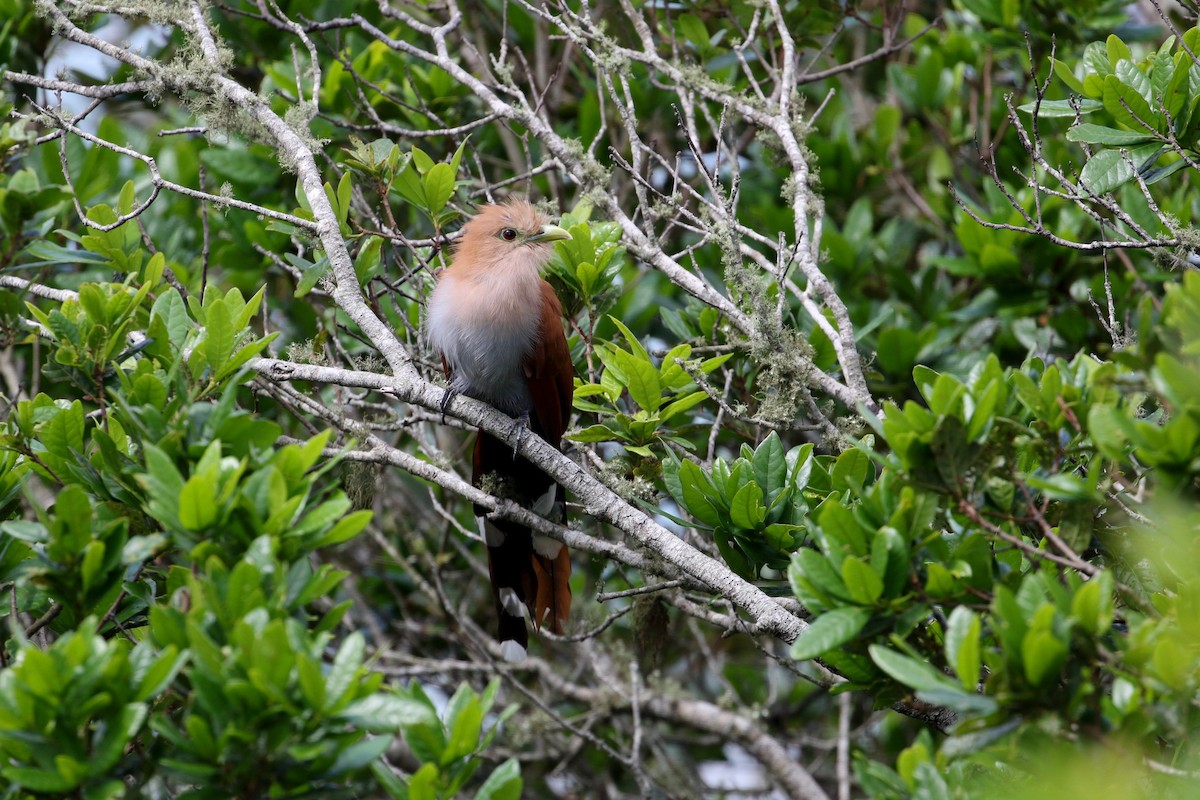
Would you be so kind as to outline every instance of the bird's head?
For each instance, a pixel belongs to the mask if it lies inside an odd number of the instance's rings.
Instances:
[[[512,200],[504,203],[484,206],[465,226],[456,251],[455,264],[485,269],[503,265],[527,265],[536,270],[541,268],[549,258],[551,243],[571,238],[569,234],[559,226],[549,224],[545,217],[530,203],[520,200]]]

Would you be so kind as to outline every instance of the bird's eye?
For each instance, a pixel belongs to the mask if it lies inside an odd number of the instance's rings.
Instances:
[[[508,242],[514,241],[517,237],[517,232],[511,228],[505,228],[500,231],[501,238]]]

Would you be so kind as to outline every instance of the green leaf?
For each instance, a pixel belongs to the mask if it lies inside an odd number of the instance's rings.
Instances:
[[[306,263],[298,264],[301,270],[301,278],[297,283],[294,293],[294,297],[301,298],[308,294],[330,270],[330,264],[326,256],[322,256],[314,263]],[[300,259],[294,259],[289,256],[288,260],[294,263]]]
[[[1154,141],[1153,134],[1131,131],[1126,131],[1089,123],[1081,123],[1068,131],[1066,137],[1068,141],[1116,146],[1138,145]]]
[[[905,375],[912,369],[920,348],[919,340],[916,333],[906,328],[890,327],[880,331],[877,342],[877,359],[881,367],[887,372],[893,375]]]
[[[799,545],[803,538],[803,526],[784,523],[772,523],[762,530],[763,541],[771,548],[784,554],[793,552]]]
[[[147,717],[148,709],[143,703],[130,703],[123,706],[115,719],[109,719],[102,735],[96,743],[89,765],[91,774],[103,774],[113,769],[118,763],[131,739],[135,736]]]
[[[12,785],[39,792],[54,793],[62,793],[70,791],[77,786],[77,782],[71,780],[58,773],[43,769],[28,767],[10,767],[0,770],[0,774]]]
[[[82,537],[87,537],[91,535],[93,513],[91,502],[85,490],[79,486],[69,486],[59,493],[55,503],[54,510],[55,515],[72,533]]]
[[[1113,581],[1112,573],[1106,570],[1091,578],[1076,591],[1072,599],[1071,614],[1081,627],[1095,636],[1106,635],[1113,624],[1114,614]]]
[[[217,488],[215,478],[210,472],[191,476],[183,486],[178,495],[178,513],[180,523],[190,531],[202,531],[215,523],[218,517],[218,508],[215,499]]]
[[[434,167],[435,163],[431,157],[418,147],[414,146],[411,149],[411,154],[412,162],[421,175],[425,174]]]
[[[594,294],[596,281],[600,273],[596,266],[591,261],[582,261],[575,265],[575,275],[579,285],[580,293],[585,297],[591,298]]]
[[[106,312],[106,302],[103,290],[97,285],[93,283],[84,283],[78,290],[78,300],[91,321],[99,325],[107,324],[108,320]]]
[[[1132,53],[1130,48],[1119,37],[1114,34],[1110,34],[1106,39],[1105,46],[1108,62],[1111,68],[1115,68],[1120,60],[1128,60],[1132,58]]]
[[[595,424],[576,432],[568,434],[564,437],[570,441],[583,442],[593,442],[614,441],[621,440],[622,436],[608,427],[602,424]]]
[[[656,412],[663,405],[662,389],[657,368],[647,359],[642,359],[635,355],[618,348],[613,351],[612,356],[623,373],[630,396],[639,407],[649,412]]]
[[[326,709],[337,707],[344,698],[351,694],[363,662],[365,642],[361,633],[353,632],[344,640],[335,657],[325,681]]]
[[[1080,113],[1089,113],[1103,108],[1103,104],[1098,100],[1084,99],[1045,101],[1044,99],[1040,104],[1033,102],[1024,104],[1018,107],[1019,112],[1034,114],[1036,111],[1038,118],[1073,118]]]
[[[947,622],[944,650],[947,662],[953,667],[964,689],[968,691],[975,691],[979,679],[981,663],[980,645],[981,623],[978,615],[973,611],[963,606],[957,606],[951,613]]]
[[[97,580],[101,577],[100,572],[104,560],[106,549],[104,541],[94,540],[86,545],[83,550],[83,557],[80,563],[80,578],[82,591],[87,592],[97,585]]]
[[[84,417],[81,402],[75,399],[68,408],[59,410],[41,429],[39,437],[48,452],[61,458],[74,459],[73,452],[81,452],[83,448]]]
[[[1181,158],[1161,167],[1156,167],[1142,172],[1141,176],[1144,182],[1148,185],[1152,185],[1164,179],[1189,166],[1188,162]]]
[[[475,800],[519,800],[523,789],[523,781],[521,777],[519,763],[511,757],[494,770],[475,794]]]
[[[365,285],[373,278],[377,276],[380,270],[383,238],[375,236],[369,236],[359,250],[355,258],[354,267],[360,285]]]
[[[960,582],[946,566],[938,562],[929,562],[926,567],[927,575],[925,586],[926,593],[933,598],[940,598],[947,597],[957,594],[961,589]]]
[[[649,354],[641,344],[639,340],[627,326],[620,319],[610,315],[609,319],[621,332],[632,353],[643,361],[649,362],[650,358]]]
[[[341,223],[345,223],[350,208],[353,189],[351,174],[348,170],[342,176],[338,184],[336,197],[338,208],[338,218]]]
[[[871,658],[877,666],[896,681],[918,691],[938,691],[951,690],[958,693],[958,687],[946,676],[931,665],[877,644],[872,644],[868,649]]]
[[[1110,75],[1105,77],[1103,101],[1105,109],[1120,123],[1138,132],[1155,131],[1161,122],[1160,118],[1151,108],[1145,99],[1135,88],[1125,85],[1117,75]]]
[[[39,239],[29,244],[23,252],[40,260],[32,263],[24,263],[22,267],[31,268],[47,265],[70,264],[106,264],[110,261],[105,255],[80,249],[73,249],[56,244],[44,239]]]
[[[1024,476],[1025,482],[1032,488],[1037,490],[1042,494],[1053,499],[1068,501],[1086,501],[1095,499],[1092,484],[1084,477],[1067,473],[1057,473],[1043,477],[1034,475]]]
[[[383,789],[392,800],[410,800],[408,787],[392,770],[391,766],[378,759],[370,764],[371,773]]]
[[[869,455],[863,450],[856,448],[852,448],[845,451],[838,456],[830,475],[833,490],[837,491],[860,490],[866,483],[871,471],[871,463]]]
[[[1022,640],[1021,651],[1022,662],[1027,680],[1035,687],[1039,687],[1057,678],[1068,652],[1067,644],[1051,630],[1046,628],[1031,628]]]
[[[453,193],[455,186],[455,176],[454,171],[449,164],[439,163],[432,166],[422,178],[426,203],[426,208],[431,216],[435,216],[443,209]]]
[[[44,525],[32,521],[14,520],[0,523],[0,534],[21,541],[32,543],[42,543],[48,541],[48,533]]]
[[[151,318],[162,318],[172,346],[176,352],[180,351],[183,347],[189,334],[194,326],[192,321],[187,312],[186,305],[181,296],[174,287],[170,287],[156,299],[151,309]]]
[[[450,161],[450,167],[453,174],[457,175],[465,148],[470,138],[470,134],[468,134],[462,141],[456,149]]]
[[[1103,150],[1096,153],[1090,158],[1081,171],[1080,179],[1084,186],[1094,193],[1099,194],[1110,192],[1133,179],[1137,168],[1158,149],[1156,144],[1148,144],[1126,152],[1118,150]]]
[[[396,176],[392,185],[410,205],[423,209],[427,207],[424,186],[411,155]]]
[[[253,341],[238,349],[231,359],[226,363],[225,367],[216,374],[215,379],[219,381],[231,375],[260,353],[273,341],[279,336],[280,332],[274,332],[261,339]]]
[[[756,481],[769,496],[774,491],[785,486],[787,481],[787,455],[777,432],[772,431],[756,449],[751,460]]]
[[[1122,458],[1128,445],[1127,430],[1129,423],[1119,411],[1109,405],[1095,405],[1087,411],[1087,434],[1105,458]]]
[[[146,472],[138,478],[146,487],[151,499],[149,510],[152,515],[169,526],[180,524],[178,517],[179,497],[184,484],[184,480],[169,457],[152,444],[145,447]]]
[[[165,690],[178,674],[187,660],[188,654],[179,650],[175,645],[168,645],[155,657],[153,662],[138,679],[136,683],[137,691],[133,699],[142,702],[155,698]],[[137,646],[149,648],[149,644],[142,642]]]
[[[1053,69],[1057,77],[1064,82],[1067,86],[1074,94],[1081,95],[1084,93],[1082,82],[1076,77],[1071,67],[1064,62],[1057,59],[1053,59]]]
[[[855,514],[844,502],[840,494],[835,493],[830,495],[821,504],[815,515],[828,542],[826,549],[831,559],[839,564],[841,554],[862,555],[868,551],[866,532]]]
[[[851,556],[845,558],[842,563],[841,570],[842,579],[851,597],[855,602],[865,605],[873,604],[881,597],[883,590],[883,583],[882,576],[873,570],[870,565],[858,557]]]
[[[1194,679],[1193,657],[1175,638],[1162,638],[1155,644],[1151,662],[1155,676],[1172,689],[1179,690]]]
[[[414,698],[393,694],[377,693],[357,701],[341,712],[339,716],[361,726],[370,732],[381,733],[393,732],[421,725],[439,725],[436,715],[431,707]]]
[[[456,699],[461,692],[466,695],[465,699],[456,704],[452,697],[447,716],[448,737],[441,761],[442,765],[447,766],[457,759],[468,755],[474,751],[478,745],[483,722],[484,710],[475,693],[464,683],[455,694]]]
[[[679,475],[683,503],[690,514],[706,526],[714,527],[720,524],[720,517],[716,509],[708,498],[715,491],[708,478],[696,464],[686,460],[681,463]]]
[[[758,569],[756,564],[748,558],[737,542],[732,539],[727,530],[718,527],[714,532],[714,542],[717,546],[718,551],[726,563],[734,572],[748,580],[753,580],[757,578]]]
[[[1178,119],[1189,100],[1190,91],[1189,80],[1190,69],[1192,62],[1191,58],[1181,51],[1174,57],[1174,67],[1162,99],[1162,104],[1172,119]]]
[[[710,46],[710,37],[703,22],[694,15],[685,13],[678,16],[677,23],[680,30],[688,41],[696,46],[697,50],[703,52]]]
[[[359,741],[340,751],[336,760],[333,765],[329,767],[327,774],[331,776],[337,776],[349,772],[358,770],[374,762],[387,751],[393,741],[393,737],[387,736],[376,736]]]
[[[703,390],[698,390],[675,400],[663,408],[659,413],[659,417],[664,424],[677,415],[689,410],[709,397]]]
[[[756,482],[750,482],[741,487],[730,501],[730,518],[734,525],[745,530],[758,530],[766,519],[766,509],[763,503],[763,490]]]
[[[439,777],[439,771],[433,763],[425,763],[409,778],[408,791],[408,800],[440,800],[436,787]]]
[[[869,609],[858,607],[842,607],[818,615],[794,642],[791,653],[792,659],[799,661],[817,657],[854,639],[870,620],[872,613]]]
[[[1116,63],[1115,74],[1123,84],[1134,91],[1149,104],[1155,103],[1152,84],[1149,75],[1128,59],[1122,59]]]
[[[224,300],[218,300],[208,307],[205,319],[206,338],[203,347],[205,357],[214,374],[220,371],[232,353],[236,336],[231,315]]]
[[[845,602],[851,602],[851,598],[841,576],[827,558],[814,550],[807,548],[801,548],[793,555],[793,559],[789,572],[789,578],[795,584],[799,581],[807,581],[814,589],[831,598]]]
[[[343,517],[326,532],[311,542],[311,546],[315,548],[330,547],[344,542],[358,535],[370,523],[374,512],[368,509],[364,509],[347,514]]]
[[[80,347],[85,346],[78,326],[64,315],[57,309],[52,309],[47,317],[48,325],[58,342],[66,344],[67,343]]]

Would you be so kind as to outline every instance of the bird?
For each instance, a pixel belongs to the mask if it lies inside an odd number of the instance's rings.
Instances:
[[[473,449],[472,484],[511,499],[538,514],[565,524],[565,499],[562,487],[516,451],[526,428],[560,449],[572,403],[574,368],[563,327],[563,310],[552,286],[541,275],[552,254],[553,243],[571,238],[566,230],[551,223],[528,201],[512,199],[483,206],[464,226],[449,266],[440,272],[427,306],[427,330],[430,343],[440,353],[448,384],[441,401],[443,417],[450,401],[459,393],[481,400],[515,418],[516,445],[510,447],[485,431],[479,431]],[[528,609],[534,627],[561,634],[571,608],[569,548],[516,522],[486,518],[487,509],[476,505],[477,521],[486,544],[501,656],[511,662],[527,657],[528,637],[523,608]]]

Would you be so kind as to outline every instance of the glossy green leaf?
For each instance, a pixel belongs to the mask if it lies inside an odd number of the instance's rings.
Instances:
[[[514,759],[510,758],[495,769],[477,791],[475,795],[475,800],[519,800],[522,794],[523,783],[518,762]]]
[[[826,612],[815,617],[808,627],[801,633],[792,646],[791,657],[795,660],[805,660],[817,657],[854,639],[871,619],[871,610],[859,607],[843,607]]]
[[[839,455],[830,474],[832,483],[832,488],[837,491],[857,490],[865,484],[871,474],[872,467],[869,455],[863,450],[856,448],[850,448]]]
[[[880,597],[883,591],[883,580],[881,575],[871,568],[869,564],[857,557],[847,557],[842,561],[841,571],[842,579],[851,597],[855,602],[866,605],[874,604]]]
[[[920,691],[958,691],[957,685],[937,669],[926,663],[877,644],[869,646],[868,650],[871,658],[877,666],[895,680],[913,689]]]
[[[947,622],[944,650],[947,662],[953,667],[964,689],[968,691],[974,691],[979,680],[981,663],[981,651],[980,640],[982,627],[979,616],[973,611],[963,606],[953,608]]]
[[[1069,130],[1066,137],[1069,141],[1112,146],[1126,146],[1139,145],[1154,141],[1153,135],[1149,133],[1116,129],[1089,123],[1082,123]]]
[[[761,527],[765,520],[766,510],[763,504],[763,492],[757,483],[751,482],[741,487],[730,501],[730,518],[735,526],[748,530],[756,530]]]
[[[1141,164],[1158,149],[1157,145],[1149,144],[1137,147],[1130,151],[1110,150],[1103,150],[1096,153],[1088,160],[1080,174],[1080,180],[1091,191],[1097,194],[1107,193],[1132,180]]]

